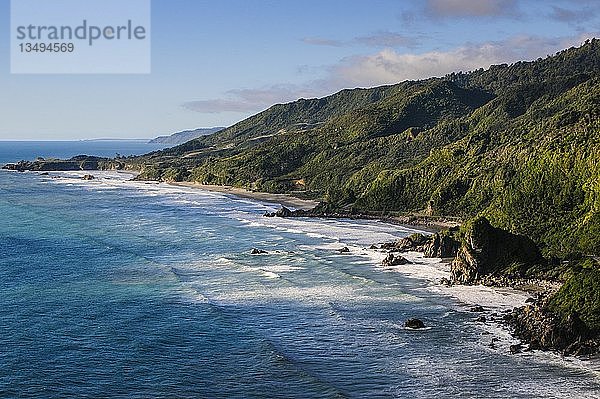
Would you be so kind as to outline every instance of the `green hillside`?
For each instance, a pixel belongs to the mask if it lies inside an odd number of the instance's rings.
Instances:
[[[141,178],[172,180],[192,180],[206,183],[232,185],[273,192],[301,192],[306,196],[325,199],[330,209],[347,209],[356,212],[422,212],[467,218],[483,214],[496,226],[530,237],[539,244],[546,255],[565,257],[600,254],[600,40],[592,40],[583,45],[537,61],[495,66],[489,69],[370,89],[346,90],[322,99],[303,100],[275,106],[216,134],[163,151],[128,160],[128,166],[142,170]]]

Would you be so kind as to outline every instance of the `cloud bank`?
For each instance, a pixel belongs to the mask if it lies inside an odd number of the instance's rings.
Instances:
[[[296,85],[274,85],[260,88],[231,90],[227,92],[225,98],[193,101],[187,102],[182,105],[185,109],[201,113],[211,114],[229,112],[245,113],[259,111],[277,103],[283,103],[297,100],[298,98],[305,97],[307,98],[325,94],[321,93],[317,94],[310,85],[304,88]]]
[[[530,36],[515,36],[503,41],[467,44],[447,51],[434,51],[422,53],[402,53],[390,48],[384,49],[373,54],[345,58],[336,64],[328,67],[325,78],[308,82],[304,86],[284,84],[252,89],[234,90],[227,92],[225,98],[193,101],[182,104],[187,110],[203,113],[237,112],[242,113],[257,112],[274,104],[288,102],[303,98],[319,97],[348,87],[369,87],[396,83],[407,80],[417,80],[436,76],[440,77],[452,72],[469,71],[481,68],[487,68],[494,64],[515,62],[519,60],[531,60],[553,54],[562,49],[579,45],[587,39],[599,34],[586,33],[575,37],[549,38]]]
[[[518,9],[518,2],[515,0],[426,0],[424,3],[424,11],[426,15],[435,18],[470,17],[487,17],[510,16],[516,16],[519,14]]]

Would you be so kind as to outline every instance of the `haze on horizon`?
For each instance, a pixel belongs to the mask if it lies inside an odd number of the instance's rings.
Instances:
[[[592,0],[477,0],[372,1],[312,0],[294,3],[286,2],[233,0],[228,2],[184,0],[153,0],[152,5],[152,73],[148,75],[11,75],[9,53],[10,1],[0,0],[0,19],[5,35],[0,36],[0,50],[5,54],[0,72],[0,118],[0,140],[48,140],[114,138],[149,138],[198,127],[227,126],[277,103],[327,95],[344,88],[367,87],[488,67],[493,64],[536,59],[600,36],[600,2]]]

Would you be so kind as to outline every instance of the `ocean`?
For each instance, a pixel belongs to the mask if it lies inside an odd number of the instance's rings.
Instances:
[[[276,209],[277,205],[192,189],[130,181],[128,175],[114,172],[96,172],[97,179],[84,182],[76,172],[52,172],[50,176],[2,171],[0,179],[0,398],[304,398],[600,398],[600,374],[596,364],[536,351],[511,356],[507,347],[517,341],[494,322],[480,323],[468,309],[477,303],[498,314],[525,300],[525,295],[513,291],[474,287],[446,288],[438,284],[448,267],[438,259],[425,259],[415,252],[406,255],[414,264],[389,268],[381,266],[382,253],[367,248],[374,243],[389,241],[411,234],[417,230],[370,221],[263,218],[262,213]],[[404,320],[414,317],[424,320],[426,330],[404,329]],[[251,248],[266,250],[268,254],[250,255]],[[348,247],[350,254],[340,254],[339,248]]]
[[[78,141],[0,141],[0,165],[8,163],[17,162],[21,160],[33,160],[38,157],[66,159],[79,155],[92,155],[102,157],[114,157],[118,154],[123,156],[134,155],[139,155],[162,149],[166,146],[163,144],[149,144],[147,140],[82,140]]]

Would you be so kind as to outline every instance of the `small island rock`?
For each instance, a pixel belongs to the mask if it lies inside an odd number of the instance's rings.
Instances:
[[[405,321],[404,325],[406,328],[415,329],[420,329],[425,328],[425,326],[423,322],[419,319],[415,318],[412,318]]]
[[[404,265],[410,263],[408,260],[401,256],[391,253],[382,261],[382,265],[387,266],[395,266]]]

